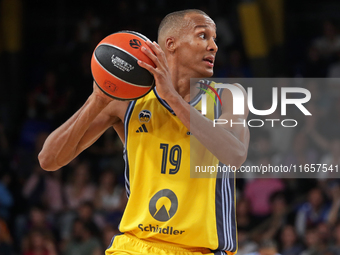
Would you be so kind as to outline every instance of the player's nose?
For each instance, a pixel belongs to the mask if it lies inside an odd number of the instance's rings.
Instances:
[[[218,51],[218,47],[214,39],[212,37],[209,41],[208,50],[212,52],[216,52]]]

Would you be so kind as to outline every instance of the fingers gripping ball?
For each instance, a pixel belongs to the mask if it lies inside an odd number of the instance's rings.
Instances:
[[[143,46],[150,49],[145,43],[148,38],[139,33],[131,31],[122,31],[110,35],[104,38],[96,47],[93,53],[91,63],[91,69],[94,80],[98,86],[104,93],[113,98],[120,100],[134,100],[143,97],[152,90],[155,84],[153,75],[148,71],[137,64],[137,61],[140,60],[155,67],[155,64],[141,51],[141,47]]]

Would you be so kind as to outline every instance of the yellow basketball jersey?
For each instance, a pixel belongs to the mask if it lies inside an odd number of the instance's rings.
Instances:
[[[191,178],[190,171],[190,144],[195,146],[199,143],[178,118],[168,104],[158,96],[156,88],[146,96],[130,103],[125,116],[125,145],[124,154],[126,166],[125,171],[126,190],[129,198],[125,211],[120,224],[120,231],[129,233],[139,238],[154,242],[166,242],[182,247],[204,247],[213,250],[227,250],[229,255],[236,253],[237,245],[235,210],[235,178],[229,178],[226,172],[222,178]],[[199,150],[192,156],[193,160],[202,159],[210,161],[212,166],[220,163],[209,151],[205,150]],[[207,117],[211,119],[218,118],[220,107],[213,99],[207,96],[208,109],[211,104],[213,111],[207,112]],[[191,103],[199,111],[201,104],[202,90]]]

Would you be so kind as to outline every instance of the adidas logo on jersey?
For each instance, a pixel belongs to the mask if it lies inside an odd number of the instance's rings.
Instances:
[[[142,124],[136,131],[136,133],[144,133],[142,132],[147,133],[148,131],[146,127],[145,124]]]

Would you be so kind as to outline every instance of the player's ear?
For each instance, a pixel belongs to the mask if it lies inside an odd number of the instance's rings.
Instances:
[[[165,42],[165,46],[167,50],[171,53],[173,53],[175,51],[176,47],[176,42],[174,37],[168,37]]]

